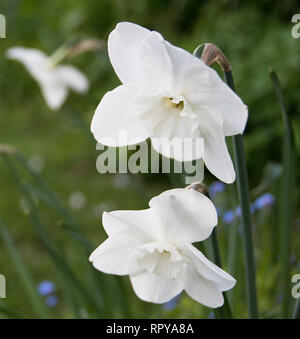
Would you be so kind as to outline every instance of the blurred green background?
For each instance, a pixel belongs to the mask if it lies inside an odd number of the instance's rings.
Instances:
[[[171,306],[147,304],[137,299],[132,290],[127,276],[119,279],[93,270],[88,262],[88,253],[105,239],[100,216],[104,210],[145,208],[149,198],[171,187],[177,179],[166,175],[99,175],[96,170],[96,144],[88,130],[95,109],[105,92],[117,86],[119,82],[110,64],[106,50],[86,53],[64,62],[74,65],[87,75],[91,85],[90,91],[84,96],[72,93],[59,111],[53,112],[48,109],[36,83],[20,63],[4,59],[5,50],[14,46],[38,48],[50,55],[71,36],[93,37],[106,40],[111,31],[119,21],[130,21],[160,32],[169,41],[192,52],[199,43],[212,42],[221,47],[231,62],[238,94],[249,107],[249,118],[244,137],[252,200],[269,191],[276,199],[264,208],[258,208],[253,215],[259,304],[261,317],[280,317],[281,292],[278,241],[278,205],[280,168],[283,142],[283,128],[280,110],[267,69],[273,67],[280,77],[287,109],[291,117],[297,150],[300,143],[299,89],[300,85],[300,39],[291,38],[292,16],[300,11],[297,1],[251,1],[143,0],[33,1],[1,0],[0,13],[7,17],[7,38],[0,41],[0,143],[14,146],[25,158],[27,164],[41,175],[58,198],[49,198],[49,194],[13,156],[8,156],[18,173],[14,179],[5,159],[0,158],[0,216],[22,260],[21,266],[28,270],[30,277],[28,281],[21,275],[2,235],[0,239],[0,272],[7,278],[7,299],[0,299],[0,316],[53,317],[212,317],[211,311],[183,295]],[[237,278],[238,282],[230,297],[235,317],[247,317],[243,262],[239,247],[242,241],[239,232],[239,219],[237,214],[229,224],[224,217],[225,211],[234,211],[237,206],[235,185],[228,185],[225,191],[215,194],[215,202],[221,212],[219,231],[224,267]],[[300,246],[299,191],[299,173],[296,171],[291,265],[293,272],[299,273]],[[52,302],[46,297],[33,296],[39,283],[46,280],[55,283]],[[32,219],[31,207],[16,183],[18,177],[36,208],[40,216]],[[237,232],[237,251],[233,252],[227,242],[233,229]],[[74,282],[56,254],[62,257],[78,280],[78,284]],[[207,172],[204,180],[208,184],[216,180]],[[36,230],[42,225],[47,241],[43,241],[43,235]]]

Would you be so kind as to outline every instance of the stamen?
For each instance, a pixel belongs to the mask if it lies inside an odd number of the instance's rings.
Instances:
[[[168,108],[172,108],[181,111],[184,109],[184,101],[182,100],[177,100],[172,97],[167,97],[163,99],[165,104]]]

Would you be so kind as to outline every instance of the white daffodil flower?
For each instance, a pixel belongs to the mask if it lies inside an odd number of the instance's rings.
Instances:
[[[192,298],[198,302],[212,308],[219,307],[223,304],[223,297],[222,292],[231,289],[235,284],[235,279],[211,262],[198,250],[193,246],[192,242],[203,241],[210,235],[217,222],[217,215],[215,207],[206,196],[193,190],[183,189],[173,189],[164,192],[151,200],[149,209],[134,211],[114,211],[103,214],[103,226],[109,237],[91,254],[90,259],[96,269],[106,273],[120,275],[129,275],[134,290],[138,297],[145,301],[156,303],[163,303],[168,301],[184,290]]]
[[[31,75],[37,82],[41,89],[43,95],[47,104],[51,109],[55,110],[59,109],[65,100],[70,89],[74,90],[75,92],[82,93],[86,92],[88,90],[89,84],[86,76],[74,67],[69,65],[53,66],[49,57],[40,50],[20,47],[14,47],[6,50],[6,57],[15,60],[20,61]]]
[[[97,108],[91,124],[91,130],[96,140],[109,146],[123,146],[138,143],[150,137],[154,148],[167,157],[173,157],[179,161],[189,161],[202,157],[208,169],[217,177],[228,184],[235,180],[235,173],[231,159],[226,146],[225,137],[242,133],[245,127],[248,115],[247,108],[240,99],[221,79],[216,72],[190,53],[169,43],[158,33],[144,28],[138,25],[124,22],[118,24],[116,28],[110,33],[108,41],[108,50],[111,63],[116,73],[123,84],[111,91],[105,94]],[[192,148],[184,147],[184,153],[177,149],[172,151],[173,141],[179,139],[184,144],[184,138],[191,138],[195,139],[204,138],[204,154],[199,148],[199,143]],[[127,131],[126,143],[118,137],[119,131]]]

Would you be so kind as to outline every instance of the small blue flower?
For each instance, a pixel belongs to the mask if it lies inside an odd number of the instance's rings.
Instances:
[[[167,302],[163,304],[163,306],[166,311],[170,311],[175,308],[179,300],[180,296],[180,294],[179,294]]]
[[[209,187],[209,192],[211,197],[213,198],[218,193],[224,192],[226,188],[226,186],[223,182],[217,181],[213,182]]]
[[[38,288],[37,289],[39,294],[43,296],[46,296],[54,292],[55,290],[55,284],[53,282],[49,281],[42,281],[38,286]]]
[[[223,215],[223,220],[224,224],[229,224],[233,222],[235,218],[235,214],[234,211],[230,210],[226,211]]]
[[[45,301],[45,304],[46,306],[51,308],[56,306],[58,302],[58,300],[57,296],[53,295],[51,295],[47,297]]]
[[[266,207],[271,207],[273,204],[275,199],[273,195],[269,193],[265,193],[256,199],[254,203],[254,207],[257,211],[258,210],[262,209]]]

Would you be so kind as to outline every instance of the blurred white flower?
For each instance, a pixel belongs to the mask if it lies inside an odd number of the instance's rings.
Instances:
[[[120,174],[121,173],[114,175],[112,181],[113,179],[113,186],[114,184],[115,188],[120,189],[125,188],[129,186],[131,182],[130,181],[129,175],[124,173]]]
[[[44,159],[41,155],[35,154],[36,155],[32,155],[28,160],[28,164],[31,168],[37,172],[41,172],[45,164],[45,160]]]
[[[167,157],[173,157],[179,161],[188,161],[203,157],[206,166],[216,177],[225,182],[230,183],[235,180],[235,173],[231,159],[226,146],[225,136],[235,135],[243,132],[248,116],[247,108],[240,99],[221,79],[216,72],[190,53],[167,42],[159,33],[148,30],[138,25],[124,22],[120,24],[110,33],[108,41],[108,49],[110,60],[116,73],[123,84],[111,91],[105,94],[97,108],[91,124],[91,129],[96,140],[103,144],[110,146],[122,146],[138,143],[150,137],[155,150]],[[172,145],[174,140],[179,141],[184,145],[185,138],[194,138],[194,147],[184,148],[184,154],[181,147],[177,147],[173,155]],[[126,131],[127,135],[126,144],[119,136],[120,131]],[[195,141],[201,138],[204,140],[204,155],[202,149],[202,144]]]
[[[86,203],[86,199],[85,195],[81,192],[77,191],[73,192],[72,192],[69,197],[69,204],[72,209],[77,210],[81,209]]]
[[[114,205],[116,205],[111,201],[107,201],[98,204],[94,206],[93,210],[95,217],[100,218],[104,211],[110,211],[114,209]]]
[[[13,59],[19,61],[24,65],[27,70],[40,86],[42,93],[49,107],[54,110],[59,109],[65,100],[70,89],[74,90],[75,92],[82,93],[86,92],[88,90],[89,84],[86,76],[74,67],[69,65],[53,66],[49,57],[40,50],[20,47],[14,47],[6,50],[6,58]]]
[[[193,299],[209,307],[220,307],[223,303],[223,297],[222,292],[231,288],[235,285],[235,279],[211,262],[190,243],[205,240],[211,233],[217,222],[217,214],[214,206],[210,200],[202,194],[193,190],[181,189],[173,189],[164,192],[150,201],[150,208],[138,211],[115,211],[103,214],[103,226],[109,237],[91,254],[90,259],[96,269],[106,273],[120,275],[129,275],[134,290],[138,297],[146,301],[156,303],[165,303],[177,295],[183,290]]]
[[[27,199],[26,201],[23,197],[22,199],[20,199],[19,205],[20,209],[24,215],[28,215],[30,212],[30,207],[27,201]]]
[[[25,198],[21,198],[19,203],[19,207],[21,211],[24,215],[28,215],[30,213],[31,209],[29,202]],[[36,205],[40,204],[39,203],[39,199],[34,195],[31,196],[31,197]]]

